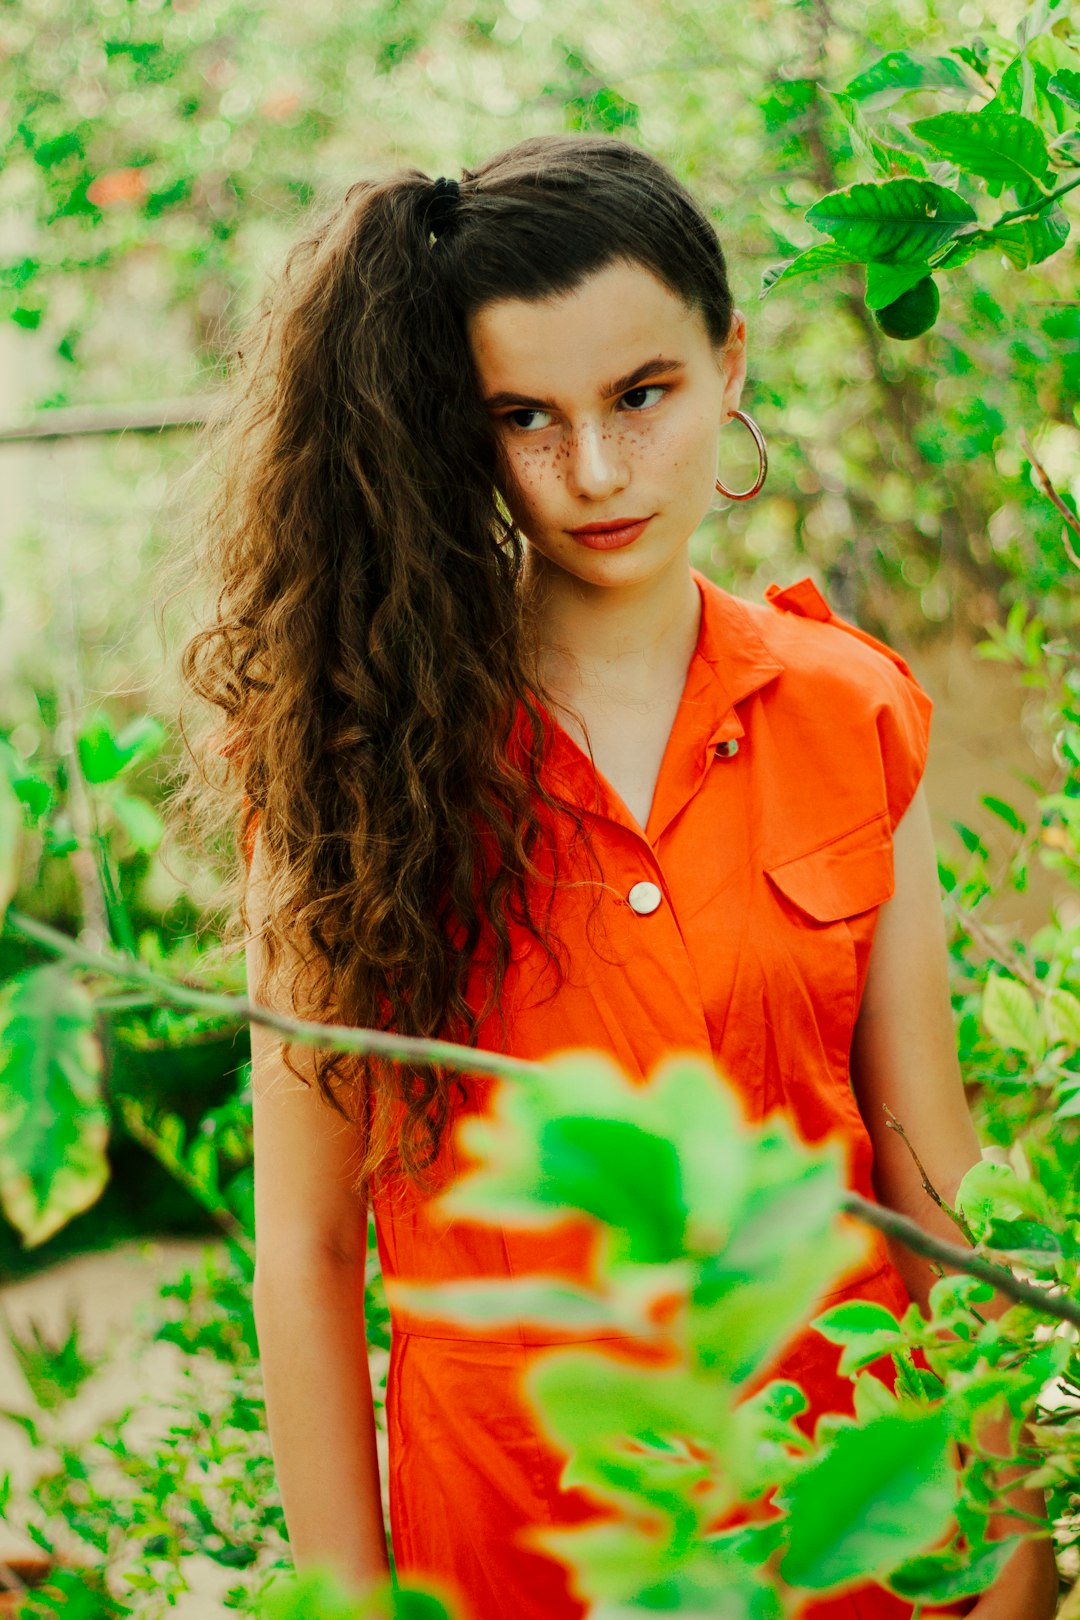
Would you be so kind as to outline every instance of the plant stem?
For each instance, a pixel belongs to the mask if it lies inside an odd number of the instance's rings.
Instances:
[[[197,989],[157,974],[138,961],[108,953],[91,951],[44,923],[9,909],[4,925],[58,953],[74,965],[154,988],[164,1000],[238,1020],[262,1024],[304,1044],[366,1055],[376,1054],[398,1061],[438,1064],[455,1069],[512,1078],[530,1078],[541,1072],[542,1064],[442,1040],[403,1036],[388,1032],[294,1019],[240,997]],[[840,1208],[920,1254],[991,1283],[1009,1298],[1080,1327],[1080,1305],[1015,1278],[1012,1273],[967,1249],[941,1241],[904,1216],[849,1192],[842,1200]]]
[[[910,1140],[903,1125],[887,1104],[882,1104],[887,1117],[887,1127],[900,1137],[913,1160],[920,1175],[924,1191],[958,1228],[969,1243],[974,1242],[973,1236],[963,1216],[943,1199],[930,1180],[918,1154]]]
[[[399,1061],[436,1064],[473,1073],[528,1078],[540,1072],[541,1064],[440,1039],[413,1037],[387,1032],[292,1018],[243,997],[200,989],[160,975],[137,960],[106,951],[91,950],[47,924],[9,908],[5,926],[49,948],[73,965],[154,989],[162,1000],[243,1022],[256,1023],[275,1030],[293,1040],[319,1048],[380,1056]]]
[[[988,1282],[1012,1300],[1080,1327],[1080,1303],[1050,1293],[1045,1289],[1018,1279],[1011,1272],[976,1253],[933,1236],[915,1222],[893,1210],[874,1203],[854,1193],[847,1193],[840,1204],[843,1210],[898,1241],[911,1251]]]
[[[1080,518],[1070,509],[1054,487],[1046,470],[1037,457],[1026,431],[1021,429],[1020,438],[1022,447],[1029,460],[1043,491],[1062,515],[1068,527],[1080,537]],[[1080,569],[1080,556],[1065,534],[1063,539],[1066,552],[1072,564]]]
[[[1080,175],[1064,185],[1040,198],[1035,204],[1015,209],[999,216],[988,229],[994,230],[1005,224],[1017,219],[1026,218],[1038,213],[1078,186],[1080,186]]]

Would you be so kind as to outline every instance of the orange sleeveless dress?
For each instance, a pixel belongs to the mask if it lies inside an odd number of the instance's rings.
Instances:
[[[521,929],[502,1000],[506,1030],[491,1019],[478,1044],[536,1060],[574,1046],[605,1050],[638,1082],[669,1052],[710,1053],[735,1085],[749,1121],[780,1110],[810,1144],[832,1135],[844,1144],[849,1186],[871,1199],[872,1146],[850,1085],[849,1053],[879,907],[893,892],[892,833],[919,784],[927,753],[932,703],[898,653],[833,614],[811,579],[767,591],[765,605],[738,599],[694,571],[703,606],[698,638],[644,831],[568,734],[554,723],[545,779],[553,792],[581,807],[604,879],[597,918],[587,927],[593,888],[560,886],[549,921],[566,945],[570,976],[555,995],[540,949]],[[562,1565],[521,1540],[530,1526],[580,1523],[599,1514],[586,1492],[559,1483],[565,1458],[539,1430],[520,1388],[525,1370],[547,1345],[607,1338],[521,1328],[475,1332],[417,1315],[394,1297],[394,1284],[545,1274],[585,1281],[594,1237],[586,1222],[571,1218],[547,1231],[500,1229],[438,1218],[427,1201],[395,1185],[372,1189],[377,1241],[391,1309],[392,1345],[387,1390],[391,1534],[397,1571],[443,1590],[461,1620],[574,1620],[588,1614]],[[785,1346],[768,1373],[797,1380],[810,1396],[807,1433],[823,1411],[852,1412],[850,1380],[837,1376],[838,1349],[806,1328]],[[849,1296],[875,1300],[902,1316],[910,1296],[876,1233],[865,1258],[810,1314]],[[806,1620],[908,1620],[914,1609],[875,1584],[806,1606]],[[569,817],[545,824],[564,877],[590,879],[567,843]],[[491,1081],[470,1076],[465,1111],[483,1108]],[[654,885],[660,903],[643,910],[636,884]],[[458,1162],[450,1132],[442,1155],[447,1176]],[[967,1614],[971,1601],[924,1614]]]

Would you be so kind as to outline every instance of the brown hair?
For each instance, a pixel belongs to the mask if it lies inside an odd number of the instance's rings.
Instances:
[[[279,281],[243,333],[221,405],[207,429],[205,460],[219,460],[196,567],[216,602],[212,617],[185,645],[180,672],[192,691],[223,714],[195,745],[173,812],[191,809],[205,831],[239,825],[246,843],[257,814],[273,885],[264,940],[271,970],[284,943],[304,943],[318,1015],[346,1023],[475,1042],[479,1023],[497,1006],[511,951],[508,918],[529,929],[555,963],[559,949],[528,890],[541,828],[537,805],[556,808],[539,783],[546,733],[521,582],[524,550],[499,496],[493,435],[476,388],[464,321],[489,300],[558,295],[616,259],[644,265],[703,316],[714,343],[726,342],[733,312],[723,255],[710,222],[668,169],[637,148],[607,137],[530,138],[463,174],[456,202],[415,168],[356,184],[290,251]],[[455,1078],[445,1071],[318,1052],[315,1075],[326,1100],[365,1127],[358,1181],[394,1160],[413,1178],[435,1159],[449,1116]],[[485,1008],[472,1009],[464,998],[469,965],[484,938],[492,943]],[[510,747],[511,726],[524,714],[529,744],[523,764]],[[238,869],[226,895],[244,928],[243,875]]]

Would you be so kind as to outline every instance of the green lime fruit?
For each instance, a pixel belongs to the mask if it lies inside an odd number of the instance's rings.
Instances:
[[[938,290],[933,276],[926,276],[892,302],[872,313],[879,327],[888,337],[900,340],[911,340],[923,334],[935,323],[941,305]]]

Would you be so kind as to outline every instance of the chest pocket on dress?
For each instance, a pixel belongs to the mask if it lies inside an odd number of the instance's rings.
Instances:
[[[892,845],[887,813],[883,812],[800,855],[767,865],[766,874],[781,893],[808,917],[822,923],[829,923],[876,908],[892,895],[894,888]]]
[[[887,811],[882,811],[794,856],[765,863],[774,942],[770,957],[777,979],[765,992],[780,1031],[778,1074],[766,1099],[766,1108],[781,1107],[794,1119],[806,1139],[813,1142],[834,1129],[861,1138],[865,1133],[848,1077],[850,1045],[857,1011],[858,966],[856,945],[869,949],[878,908],[894,891],[893,850]]]

